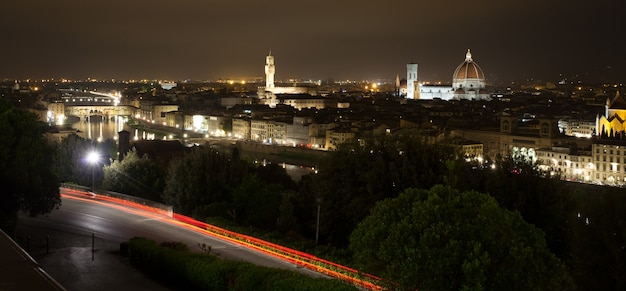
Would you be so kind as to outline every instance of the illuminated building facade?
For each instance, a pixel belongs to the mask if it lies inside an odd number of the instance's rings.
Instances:
[[[472,129],[456,129],[451,131],[450,135],[453,137],[483,142],[483,155],[491,159],[495,159],[499,156],[505,157],[513,155],[515,150],[521,153],[531,154],[535,150],[541,148],[549,148],[555,144],[562,143],[561,137],[558,133],[557,124],[557,120],[546,118],[540,118],[529,120],[523,118],[511,116],[502,116],[500,119],[500,127],[499,131]],[[585,140],[588,145],[591,141]],[[583,145],[578,148],[584,148]],[[568,137],[568,140],[573,138]]]
[[[540,169],[549,173],[552,175],[560,175],[561,178],[572,181],[591,182],[594,178],[596,172],[591,151],[584,151],[578,150],[574,152],[568,147],[551,147],[553,148],[540,149],[536,150],[536,161]]]
[[[604,140],[593,144],[592,149],[592,153],[596,170],[593,179],[603,184],[612,185],[623,185],[626,181],[626,142],[617,140],[612,141]]]
[[[349,128],[334,128],[332,129],[326,129],[326,142],[325,149],[331,151],[336,150],[339,145],[343,143],[355,140],[357,134]]]
[[[471,52],[468,48],[466,55],[465,61],[458,66],[455,71],[453,77],[453,82],[452,86],[454,91],[454,99],[480,100],[489,100],[489,95],[485,89],[485,78],[482,69],[473,61]]]
[[[166,113],[168,112],[179,111],[179,106],[175,104],[146,104],[142,103],[141,107],[142,113],[142,117],[145,117],[149,121],[159,124],[167,124]]]
[[[275,86],[274,80],[275,74],[275,69],[274,58],[271,54],[271,50],[268,55],[267,57],[266,55],[266,63],[265,67],[266,83],[265,88],[274,88]]]
[[[165,114],[165,125],[173,128],[177,128],[181,129],[184,128],[186,122],[190,122],[186,117],[184,113],[179,111],[171,111],[163,113]]]
[[[246,117],[241,117],[243,118],[233,118],[232,121],[232,134],[235,138],[247,141],[251,140],[251,124],[250,119]]]
[[[596,129],[598,133],[597,137],[593,142],[592,150],[593,160],[596,170],[593,179],[603,184],[612,185],[626,185],[626,100],[618,91],[612,100],[607,100],[605,107],[605,112],[603,116],[597,118],[597,122]]]
[[[444,100],[460,99],[475,100],[490,100],[490,96],[485,87],[486,83],[483,71],[473,59],[470,51],[468,48],[464,62],[459,65],[455,70],[453,76],[453,81],[452,86],[447,85],[439,85],[419,84],[417,76],[417,64],[407,64],[407,78],[406,99],[433,99],[438,98]],[[415,89],[414,93],[410,92]]]
[[[612,100],[607,99],[605,106],[605,111],[604,116],[598,117],[596,125],[597,126],[596,131],[601,138],[626,138],[626,101],[618,91]]]
[[[64,123],[65,115],[66,117],[65,108],[65,104],[62,102],[52,102],[48,104],[47,122],[51,123],[55,123],[60,125]]]
[[[331,105],[330,102],[335,101],[336,105],[336,99],[328,99],[324,97],[320,96],[312,96],[308,94],[283,94],[276,96],[277,103],[291,106],[299,110],[306,108],[313,108],[322,109]]]
[[[553,175],[558,175],[563,179],[574,181],[616,186],[621,186],[626,185],[626,142],[618,141],[596,140],[591,146],[591,150],[577,150],[573,152],[571,148],[563,147],[555,147],[537,150],[537,162],[540,169],[548,172]]]
[[[596,135],[596,130],[597,120],[567,119],[562,119],[558,121],[558,125],[560,132],[568,136],[583,137],[590,138]]]
[[[415,90],[419,88],[418,83],[418,64],[412,63],[408,64],[407,65],[407,71],[406,98],[409,99],[420,99],[418,94],[420,90]]]
[[[274,57],[273,55],[272,57],[271,52],[266,56],[265,73],[265,78],[266,82],[265,86],[258,88],[258,94],[261,104],[266,104],[273,108],[280,104],[280,100],[277,99],[277,95],[288,94],[303,94],[318,95],[315,89],[311,87],[302,87],[294,85],[295,86],[286,87],[276,86],[275,81],[275,73],[276,71]]]
[[[287,125],[285,122],[281,122],[272,120],[256,119],[252,119],[250,122],[250,130],[251,140],[253,141],[271,144],[281,144],[285,142],[286,134],[286,129]]]
[[[479,159],[483,159],[483,144],[478,142],[468,141],[466,141],[460,145],[460,150],[464,157],[469,158]]]

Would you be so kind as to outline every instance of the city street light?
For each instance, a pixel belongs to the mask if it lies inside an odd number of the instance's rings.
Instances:
[[[87,161],[92,165],[92,192],[96,193],[95,192],[95,169],[96,165],[99,161],[99,156],[97,152],[90,152],[87,157]]]
[[[317,214],[316,231],[315,240],[315,244],[318,245],[319,237],[319,233],[320,215],[321,204],[322,200],[321,197],[317,197],[319,198],[316,198],[317,206]]]

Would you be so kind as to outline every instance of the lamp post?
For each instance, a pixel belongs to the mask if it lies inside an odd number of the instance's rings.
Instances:
[[[96,193],[95,192],[95,167],[99,160],[99,156],[97,152],[90,152],[87,157],[87,161],[92,165],[92,192]]]
[[[317,199],[316,197],[317,207],[316,231],[315,240],[315,244],[318,245],[319,236],[319,232],[320,214],[321,202],[322,200],[319,196]]]

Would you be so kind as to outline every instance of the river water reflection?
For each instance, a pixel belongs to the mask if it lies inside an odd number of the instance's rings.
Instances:
[[[134,129],[126,124],[126,120],[119,118],[116,120],[106,120],[78,121],[72,124],[72,128],[78,130],[77,135],[87,139],[102,141],[109,139],[114,139],[117,143],[118,137],[118,132],[124,130],[131,132],[131,140],[152,139],[156,138],[154,134],[146,131]],[[303,175],[315,172],[314,168],[304,166],[282,163],[280,164],[294,181],[299,181]]]
[[[117,140],[118,132],[123,130],[132,131],[132,129],[125,124],[125,120],[123,118],[119,118],[116,120],[97,120],[85,121],[81,120],[71,124],[72,128],[78,130],[77,135],[86,139],[90,139],[94,140],[103,141],[107,139],[112,139]]]
[[[127,120],[123,118],[118,118],[113,120],[104,120],[78,121],[71,124],[72,128],[78,130],[77,135],[86,139],[96,140],[100,142],[109,139],[118,140],[118,133],[123,130],[130,131],[132,140],[153,139],[157,138],[154,133],[143,130],[134,129],[126,124]]]

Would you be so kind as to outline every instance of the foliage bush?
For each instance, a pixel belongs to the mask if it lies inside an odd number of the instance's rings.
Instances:
[[[129,241],[129,257],[132,264],[167,285],[183,290],[356,290],[356,288],[339,281],[322,278],[313,278],[293,271],[257,266],[249,263],[225,260],[207,254],[195,253],[190,252],[187,247],[181,247],[179,243],[166,243],[159,245],[154,241],[144,238],[135,237]]]

